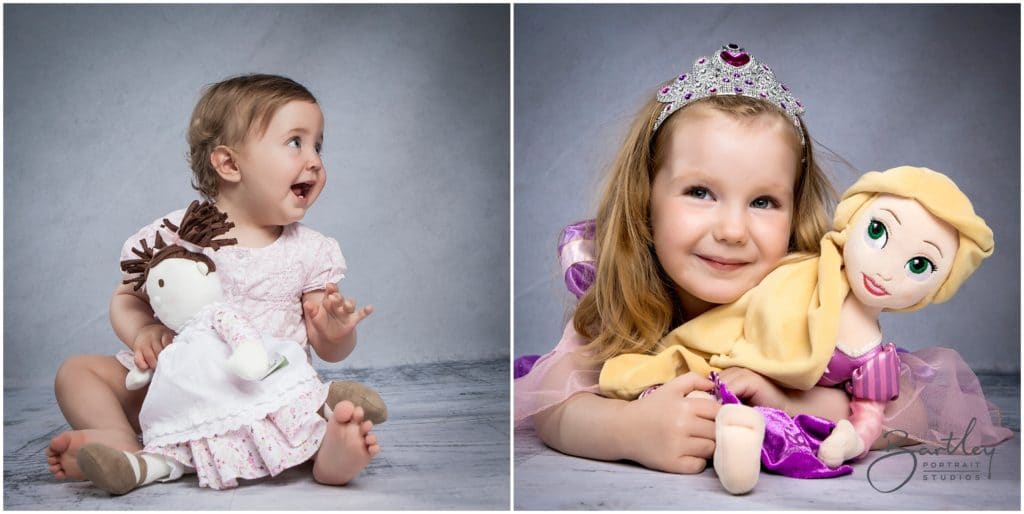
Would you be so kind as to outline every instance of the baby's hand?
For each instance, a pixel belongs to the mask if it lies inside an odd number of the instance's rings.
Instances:
[[[732,393],[749,405],[776,408],[788,412],[788,398],[784,391],[773,382],[757,373],[746,368],[738,367],[723,369],[720,374],[721,379]]]
[[[357,311],[355,301],[341,296],[335,284],[329,283],[326,287],[322,301],[319,305],[312,301],[308,301],[304,303],[305,314],[310,322],[309,326],[318,333],[309,335],[311,339],[315,338],[321,341],[338,342],[353,332],[358,324],[373,312],[373,307],[368,305]]]
[[[637,421],[633,440],[628,443],[634,450],[629,458],[649,468],[676,473],[700,473],[705,468],[707,460],[713,455],[715,447],[715,418],[720,407],[716,400],[708,398],[686,398],[691,391],[711,391],[715,385],[710,380],[695,373],[691,372],[675,378],[641,399],[628,403],[629,417]]]
[[[155,367],[157,363],[157,356],[167,345],[171,344],[175,333],[161,323],[156,323],[142,327],[136,336],[133,344],[134,358],[136,366],[139,370],[144,371]]]

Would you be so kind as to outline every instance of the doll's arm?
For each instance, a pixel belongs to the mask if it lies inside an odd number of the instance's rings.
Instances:
[[[225,365],[229,371],[241,378],[251,381],[261,380],[269,373],[271,366],[270,358],[263,345],[261,334],[247,318],[235,309],[223,305],[216,309],[213,316],[213,327],[223,340],[233,351]]]
[[[213,318],[213,326],[215,330],[221,337],[233,350],[243,343],[250,341],[262,342],[261,334],[249,320],[235,309],[227,306],[222,306],[216,309]]]
[[[863,450],[859,457],[867,453],[881,434],[885,407],[887,402],[870,400],[852,399],[850,403],[851,414],[849,420],[863,444]]]

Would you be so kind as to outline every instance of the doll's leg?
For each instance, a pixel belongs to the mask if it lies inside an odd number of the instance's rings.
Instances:
[[[733,494],[743,494],[753,489],[759,477],[761,464],[761,450],[764,439],[765,425],[763,416],[751,407],[736,404],[722,405],[716,417],[716,443],[714,457],[714,468],[726,490]]]
[[[184,466],[174,460],[162,455],[147,453],[133,453],[115,449],[99,444],[92,443],[83,446],[78,453],[78,464],[86,478],[99,488],[114,495],[124,494],[140,486],[149,484],[157,480],[171,480],[179,478],[184,472]]]
[[[73,430],[64,432],[53,438],[46,451],[49,470],[57,478],[84,479],[75,459],[80,448],[87,443],[101,443],[120,450],[137,451],[142,449],[137,438],[138,426],[138,414],[147,389],[128,391],[125,386],[126,369],[112,356],[90,355],[79,355],[67,359],[58,370],[55,382],[55,392],[58,404],[64,416]]]
[[[370,461],[380,450],[375,435],[370,432],[374,423],[364,419],[363,408],[354,406],[350,401],[341,401],[333,410],[327,421],[328,425],[320,448],[314,458],[313,476],[317,482],[328,485],[344,485],[353,479]]]
[[[832,468],[836,468],[844,462],[865,455],[881,434],[885,402],[853,399],[850,403],[851,414],[849,420],[840,420],[831,434],[823,441],[818,453],[819,458],[827,465]]]

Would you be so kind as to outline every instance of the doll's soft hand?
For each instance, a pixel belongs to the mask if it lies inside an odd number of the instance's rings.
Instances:
[[[309,321],[308,326],[317,332],[309,334],[310,339],[316,339],[320,341],[336,342],[351,334],[359,323],[373,312],[373,307],[368,305],[357,311],[355,301],[351,299],[346,299],[339,293],[336,285],[330,282],[326,287],[323,298],[319,304],[308,300],[304,304],[305,315]]]
[[[713,455],[715,447],[715,418],[720,407],[716,400],[705,398],[686,398],[691,391],[711,391],[715,385],[710,380],[692,372],[680,376],[663,385],[642,399],[631,402],[627,405],[629,419],[635,420],[636,426],[630,441],[625,444],[631,449],[629,458],[649,468],[676,473],[699,473],[705,468],[707,460]]]
[[[784,390],[768,379],[749,369],[740,367],[733,367],[722,370],[719,375],[730,391],[743,401],[746,405],[769,407],[787,411],[789,400]]]
[[[175,333],[161,323],[156,323],[146,326],[139,330],[134,340],[133,345],[134,358],[136,366],[139,370],[145,371],[156,367],[158,354],[168,345],[173,341]]]

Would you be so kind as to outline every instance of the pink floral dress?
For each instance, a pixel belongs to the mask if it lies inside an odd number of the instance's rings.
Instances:
[[[301,304],[301,294],[320,289],[345,277],[346,263],[336,241],[297,223],[286,226],[277,241],[263,248],[224,247],[217,251],[206,249],[205,253],[215,262],[225,295],[227,305],[203,310],[178,336],[190,332],[189,343],[176,350],[178,338],[162,353],[140,417],[146,451],[165,455],[197,473],[200,486],[221,489],[237,486],[237,478],[248,479],[272,476],[310,459],[319,447],[327,424],[318,414],[327,396],[327,387],[312,369]],[[222,340],[252,328],[289,358],[289,365],[267,377],[258,394],[239,394],[254,385],[233,383],[234,378],[215,374],[213,363],[226,358],[233,345]],[[127,239],[120,258],[132,258],[131,248],[144,238],[152,245],[162,217]],[[184,386],[195,392],[207,391],[203,406],[167,400]],[[208,358],[191,374],[183,363],[195,360],[200,354]],[[116,357],[127,367],[132,366],[132,352],[123,350]],[[184,208],[165,217],[177,225],[184,213]],[[236,311],[251,324],[235,319]],[[163,387],[164,393],[152,394],[157,387]],[[180,477],[180,470],[169,478]]]

